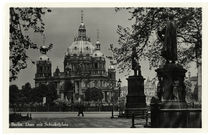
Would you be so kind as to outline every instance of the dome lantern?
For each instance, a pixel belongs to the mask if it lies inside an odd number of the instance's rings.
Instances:
[[[85,25],[83,21],[83,10],[81,10],[81,21],[78,32],[78,38],[81,40],[86,40],[86,30]]]
[[[96,50],[100,50],[100,46],[99,35],[99,30],[97,28],[97,37],[96,46]]]

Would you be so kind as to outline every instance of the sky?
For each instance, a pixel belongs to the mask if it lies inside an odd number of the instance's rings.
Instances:
[[[43,18],[45,25],[45,38],[46,36],[45,45],[53,43],[53,49],[48,52],[48,56],[52,62],[52,72],[54,72],[57,66],[60,68],[60,71],[63,71],[63,64],[65,53],[73,41],[74,37],[78,35],[78,30],[81,20],[81,10],[83,10],[84,17],[84,22],[86,26],[86,30],[87,36],[91,38],[92,45],[96,43],[97,37],[97,28],[99,31],[99,38],[101,45],[101,51],[107,56],[111,55],[111,53],[108,49],[110,44],[113,44],[114,46],[118,46],[118,40],[119,36],[116,32],[117,30],[117,26],[120,25],[126,27],[131,27],[133,21],[129,20],[130,16],[128,12],[124,10],[117,12],[115,12],[114,8],[52,8],[52,12],[45,14]],[[32,64],[28,61],[28,67],[20,72],[17,79],[10,84],[16,84],[19,88],[26,83],[29,82],[31,83],[32,87],[34,87],[34,79],[36,71],[36,65]],[[140,61],[142,75],[145,79],[150,78],[150,79],[156,76],[156,72],[153,70],[149,70],[149,65],[148,61]],[[40,47],[43,45],[43,37],[39,34],[32,33],[30,36],[33,42],[37,43]],[[122,82],[121,86],[127,86],[127,82],[126,78],[128,77],[126,73],[119,74],[118,69],[116,69],[117,73],[116,77],[117,81],[120,78]],[[36,61],[41,54],[40,54],[39,50],[32,50],[27,52],[29,56],[32,60]],[[106,63],[106,67],[110,66],[109,65],[109,61],[107,59]],[[192,67],[191,71],[194,71],[195,67]],[[195,75],[195,72],[192,72],[191,75]]]

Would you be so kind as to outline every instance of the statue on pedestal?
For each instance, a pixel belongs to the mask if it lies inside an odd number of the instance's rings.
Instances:
[[[141,76],[140,66],[138,60],[138,56],[136,51],[136,47],[133,47],[132,50],[132,57],[131,55],[132,61],[132,70],[134,70],[134,76]]]
[[[177,64],[174,63],[177,59],[177,38],[176,25],[173,19],[174,15],[169,15],[168,17],[168,21],[166,26],[162,31],[158,31],[158,35],[160,39],[163,43],[163,47],[161,51],[161,55],[165,60],[166,58],[166,64],[162,67],[161,67],[156,70],[159,80],[158,95],[159,99],[163,101],[164,102],[173,101],[184,102],[185,100],[185,87],[183,82],[186,71],[181,65]]]
[[[134,75],[127,78],[128,82],[128,93],[126,97],[126,101],[125,116],[128,117],[132,116],[132,113],[136,113],[137,114],[143,110],[141,109],[145,109],[146,105],[146,100],[144,92],[144,80],[145,80],[141,74],[139,62],[138,56],[136,51],[136,47],[134,46],[132,49],[131,62],[132,60],[132,70],[134,70]],[[141,113],[140,115],[142,115]]]
[[[156,104],[151,104],[151,123],[152,127],[186,127],[186,121],[188,121],[188,117],[186,117],[186,112],[182,111],[182,109],[186,109],[187,108],[187,104],[185,100],[185,94],[186,96],[184,80],[186,71],[180,64],[176,63],[177,59],[177,38],[176,25],[173,19],[173,15],[169,15],[169,19],[166,26],[162,31],[158,31],[158,35],[163,44],[163,47],[161,51],[161,55],[166,61],[166,63],[162,66],[155,70],[157,73],[158,78],[159,82],[157,89],[157,94],[160,101],[160,104],[154,105]],[[161,109],[168,109],[173,110],[166,113]],[[175,113],[172,111],[177,111],[177,110],[181,111],[179,113]]]
[[[165,27],[160,31],[158,31],[158,35],[160,39],[163,43],[163,47],[161,52],[161,56],[165,58],[168,64],[170,60],[171,62],[172,60],[172,64],[173,62],[174,64],[177,59],[177,39],[176,24],[174,20],[173,19],[173,15],[169,15],[169,19],[167,23],[166,27]]]

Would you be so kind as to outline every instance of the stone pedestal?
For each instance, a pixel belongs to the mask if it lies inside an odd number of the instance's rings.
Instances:
[[[141,75],[139,76],[129,76],[129,78],[127,78],[128,82],[128,92],[126,106],[125,112],[126,116],[131,116],[132,113],[142,113],[143,109],[146,108],[146,103],[144,91],[144,79]]]
[[[153,128],[154,127],[168,128],[173,127],[186,127],[187,117],[186,111],[185,110],[187,109],[187,105],[185,101],[185,93],[186,95],[185,88],[184,79],[186,71],[182,66],[177,64],[172,63],[168,63],[163,66],[163,67],[159,68],[156,70],[159,82],[159,85],[157,89],[157,94],[160,101],[160,103],[152,103],[151,105],[152,121]]]
[[[159,82],[159,86],[157,92],[157,94],[159,98],[161,101],[161,108],[169,109],[170,108],[177,108],[175,109],[182,108],[186,108],[187,106],[186,102],[185,101],[185,94],[186,96],[185,88],[184,79],[186,71],[181,65],[172,63],[167,63],[169,64],[165,64],[162,68],[159,68],[156,70]]]

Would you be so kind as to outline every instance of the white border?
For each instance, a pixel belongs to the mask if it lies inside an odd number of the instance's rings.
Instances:
[[[207,56],[208,52],[207,47],[208,43],[207,38],[207,31],[208,27],[207,26],[208,22],[207,17],[207,7],[208,3],[176,3],[167,3],[169,2],[161,3],[157,3],[153,2],[147,3],[136,3],[138,2],[132,3],[127,2],[111,3],[80,3],[28,3],[7,3],[4,7],[3,12],[4,10],[5,25],[4,23],[3,48],[3,75],[3,128],[5,133],[48,133],[86,133],[99,132],[114,133],[121,132],[134,133],[159,132],[166,133],[170,132],[173,133],[173,132],[177,133],[190,132],[196,133],[201,132],[207,132],[207,118],[208,106],[207,99],[208,101],[207,87],[208,83],[207,82],[208,79],[207,74]],[[202,7],[203,9],[202,27],[203,31],[203,35],[202,64],[202,120],[202,129],[169,129],[165,128],[153,129],[144,129],[146,128],[140,129],[114,128],[115,129],[109,128],[110,129],[102,128],[97,128],[93,129],[89,128],[63,128],[57,129],[59,128],[32,128],[28,129],[22,128],[24,129],[18,128],[9,128],[9,123],[8,119],[9,109],[8,110],[9,104],[8,96],[9,94],[8,90],[9,82],[9,58],[9,45],[8,47],[9,39],[8,41],[9,34],[8,29],[9,31],[9,22],[8,7],[11,6],[16,6],[23,7],[27,6],[42,7],[95,7]]]

